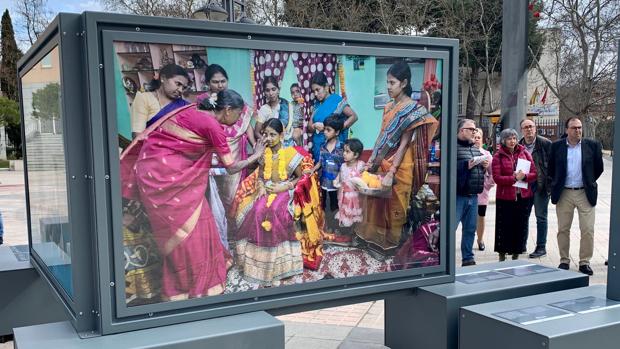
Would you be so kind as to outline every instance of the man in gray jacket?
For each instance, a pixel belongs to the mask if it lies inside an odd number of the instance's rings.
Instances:
[[[537,180],[534,186],[534,191],[533,206],[535,211],[537,230],[536,249],[528,256],[531,258],[538,258],[546,255],[546,244],[548,228],[548,224],[547,220],[551,186],[550,183],[551,178],[548,175],[549,154],[551,145],[551,141],[544,137],[537,135],[537,129],[534,121],[527,119],[523,119],[520,124],[523,137],[519,143],[525,147],[530,153],[534,161],[534,165],[537,171]],[[531,213],[532,205],[530,205],[528,217]]]

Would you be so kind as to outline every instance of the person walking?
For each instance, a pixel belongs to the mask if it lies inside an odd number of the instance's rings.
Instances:
[[[558,232],[557,236],[560,255],[559,269],[568,270],[570,261],[569,251],[570,247],[570,231],[575,209],[577,209],[581,234],[579,253],[579,271],[590,276],[594,274],[590,266],[590,261],[593,255],[595,208],[597,201],[597,180],[603,172],[602,147],[600,142],[582,137],[583,128],[581,120],[577,117],[572,117],[566,120],[565,127],[567,136],[554,142],[550,147],[548,175],[552,178],[551,187],[551,202],[555,204],[558,223]]]
[[[476,264],[474,259],[473,246],[476,228],[478,200],[478,194],[482,193],[484,182],[484,174],[489,164],[489,160],[474,146],[473,139],[476,132],[476,126],[474,121],[470,119],[460,119],[458,122],[457,145],[457,184],[456,207],[457,222],[462,222],[462,237],[461,242],[462,266],[470,266]]]
[[[527,213],[528,221],[533,207],[535,211],[537,232],[536,239],[536,249],[528,256],[531,258],[538,258],[546,255],[546,246],[548,227],[548,207],[550,195],[550,178],[548,174],[549,153],[552,142],[544,137],[537,135],[537,128],[535,122],[529,119],[523,119],[520,124],[521,129],[523,136],[519,142],[532,156],[534,165],[537,173],[537,180],[533,184],[534,197],[533,198],[533,205],[530,205]]]
[[[524,146],[518,144],[517,133],[514,129],[505,129],[500,134],[500,140],[501,146],[495,154],[492,161],[492,168],[493,178],[497,186],[496,200],[495,251],[499,253],[499,262],[504,261],[507,254],[511,254],[513,260],[518,259],[519,254],[525,252],[528,226],[527,222],[528,210],[533,196],[532,185],[536,181],[537,175],[532,156],[526,151]],[[525,160],[530,162],[529,171],[524,171],[518,167],[519,160]]]

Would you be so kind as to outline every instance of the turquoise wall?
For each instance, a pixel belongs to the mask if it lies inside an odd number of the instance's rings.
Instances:
[[[290,86],[294,83],[298,82],[295,70],[294,64],[291,57],[289,57],[280,85],[281,91],[280,96],[290,102],[292,100],[290,92]]]
[[[390,64],[379,64],[376,68],[376,81],[375,94],[387,94],[387,86],[386,82],[387,78],[387,72],[390,67]],[[419,63],[410,63],[409,65],[412,74],[411,85],[414,91],[418,91],[422,89],[423,80],[424,72],[424,65]]]
[[[367,57],[364,62],[363,69],[355,70],[353,66],[355,61],[339,55],[339,61],[343,63],[345,75],[345,87],[349,104],[359,117],[358,122],[351,128],[352,136],[361,140],[365,149],[370,149],[374,143],[379,132],[381,123],[383,109],[374,109],[374,95],[386,93],[386,75],[390,65],[384,64],[377,65],[375,57]],[[253,105],[250,81],[250,51],[245,49],[215,48],[207,47],[208,64],[220,64],[227,72],[229,76],[229,88],[238,91],[249,105]],[[124,89],[122,85],[120,67],[116,55],[114,68],[117,105],[117,117],[119,134],[131,139],[131,129],[128,104]],[[293,61],[289,58],[281,83],[281,97],[291,101],[290,85],[297,81]],[[420,90],[423,83],[424,65],[420,63],[410,64],[412,72],[412,86],[414,90]],[[442,72],[442,61],[439,59],[437,66],[437,77],[441,82]],[[335,86],[339,88],[338,81]]]
[[[116,105],[117,123],[118,133],[124,137],[130,140],[132,139],[131,134],[131,130],[130,113],[126,93],[122,83],[122,77],[119,63],[116,55],[114,55],[114,69],[115,89]]]
[[[211,64],[215,63],[221,65],[227,72],[229,79],[228,85],[230,90],[232,89],[239,93],[247,104],[253,105],[250,84],[250,54],[249,50],[245,49],[215,48],[207,47],[207,53],[208,63]]]
[[[345,89],[348,101],[351,107],[357,114],[359,119],[352,127],[352,137],[360,139],[364,145],[365,150],[372,148],[380,130],[382,115],[382,109],[375,109],[374,105],[376,62],[375,57],[366,57],[363,70],[354,70],[354,61],[343,56],[338,57],[343,64],[345,80]]]

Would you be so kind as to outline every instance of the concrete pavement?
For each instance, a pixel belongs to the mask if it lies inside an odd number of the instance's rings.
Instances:
[[[317,348],[384,348],[383,343],[384,312],[383,301],[377,301],[286,315],[278,317],[286,324],[286,348],[294,349]],[[0,171],[0,209],[3,214],[5,226],[5,241],[10,244],[27,244],[24,201],[23,172]],[[607,157],[604,161],[605,170],[599,181],[599,197],[596,209],[595,240],[594,257],[590,263],[595,275],[591,278],[591,284],[606,284],[607,269],[604,264],[608,249],[611,194],[612,164]],[[549,231],[547,249],[548,255],[532,261],[555,268],[559,263],[559,254],[556,237],[557,229],[557,219],[554,205],[549,204]],[[487,210],[485,243],[488,248],[484,251],[475,251],[477,264],[497,261],[497,254],[493,252],[494,236],[495,207],[493,199]],[[579,238],[578,219],[574,218],[571,234],[571,270],[577,270]],[[533,214],[530,220],[530,234],[528,240],[528,253],[535,249],[536,227],[535,218]],[[460,262],[460,226],[456,233],[457,259]],[[0,349],[12,348],[12,343],[0,344]],[[527,259],[527,253],[520,257]],[[494,191],[490,195],[494,199]]]

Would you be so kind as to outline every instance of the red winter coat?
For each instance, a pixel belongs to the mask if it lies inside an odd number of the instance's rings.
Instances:
[[[533,196],[532,183],[536,182],[537,176],[536,169],[533,162],[533,158],[524,146],[517,144],[512,155],[507,148],[502,145],[493,157],[492,168],[493,179],[497,185],[496,198],[502,200],[517,200],[517,188],[512,185],[517,182],[513,173],[519,158],[527,160],[531,162],[530,171],[525,177],[525,181],[528,182],[528,189],[521,188],[521,198],[529,198]]]

